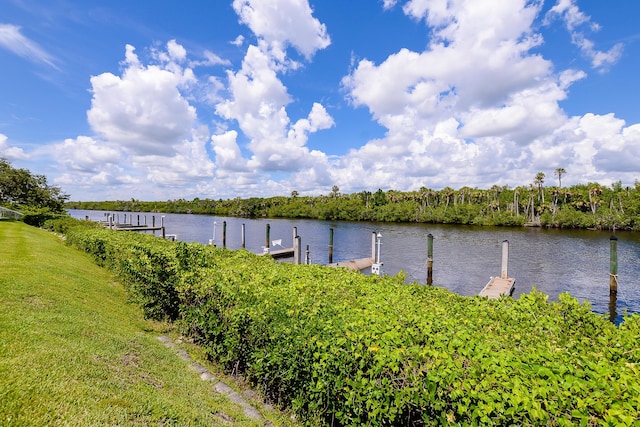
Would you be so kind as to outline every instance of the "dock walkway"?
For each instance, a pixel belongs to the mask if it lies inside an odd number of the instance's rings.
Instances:
[[[486,297],[490,299],[499,299],[503,295],[510,296],[513,292],[516,279],[512,278],[492,277],[485,287],[480,291],[479,296]]]

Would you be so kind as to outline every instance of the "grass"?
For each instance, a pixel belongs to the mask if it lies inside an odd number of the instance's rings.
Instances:
[[[240,407],[213,391],[210,383],[202,380],[174,350],[166,348],[156,337],[171,332],[169,325],[144,320],[140,309],[126,302],[125,291],[107,271],[95,265],[89,256],[67,247],[55,235],[19,222],[0,221],[0,426],[101,426],[108,425],[199,426],[203,425],[256,426],[263,422],[248,419]]]

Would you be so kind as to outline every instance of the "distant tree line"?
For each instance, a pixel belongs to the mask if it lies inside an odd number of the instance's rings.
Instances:
[[[187,200],[181,199],[156,202],[146,202],[133,199],[125,201],[81,202],[68,202],[66,206],[73,209],[204,214],[224,216],[247,217],[302,218],[328,220],[438,223],[449,224],[507,226],[540,226],[544,227],[640,230],[640,181],[631,186],[623,186],[620,181],[611,186],[604,186],[597,183],[581,184],[565,188],[561,186],[561,178],[566,172],[560,167],[555,173],[558,178],[558,186],[544,186],[545,174],[541,172],[537,174],[531,184],[512,188],[495,185],[488,189],[465,187],[455,189],[448,187],[438,190],[423,187],[416,191],[405,192],[393,190],[362,191],[350,194],[341,194],[338,187],[334,185],[329,195],[311,196],[300,196],[297,190],[292,191],[290,197],[281,196],[265,198],[237,198],[224,200],[200,199]]]

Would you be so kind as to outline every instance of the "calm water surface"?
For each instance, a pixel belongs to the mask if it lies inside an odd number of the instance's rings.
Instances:
[[[145,216],[149,225],[154,217],[158,226],[163,215],[166,234],[176,234],[180,241],[207,243],[213,238],[218,246],[222,246],[223,222],[226,222],[226,247],[234,249],[242,248],[242,224],[245,224],[245,241],[247,250],[260,254],[266,240],[266,225],[270,224],[270,237],[271,241],[281,239],[283,247],[293,247],[293,227],[297,228],[304,249],[309,245],[311,263],[322,264],[328,263],[329,229],[334,229],[333,262],[369,257],[371,253],[371,237],[373,232],[382,233],[381,259],[385,273],[391,276],[403,270],[409,281],[426,282],[427,237],[430,232],[434,237],[433,284],[463,295],[476,295],[492,277],[500,275],[502,241],[509,240],[509,276],[516,278],[515,298],[536,288],[549,295],[550,300],[556,300],[560,293],[567,292],[581,301],[588,300],[596,313],[610,313],[609,282],[610,232],[513,228],[475,227],[422,224],[409,224],[273,219],[253,219],[181,214],[127,213],[127,220],[144,223]],[[619,285],[616,314],[618,321],[626,309],[630,313],[640,313],[640,233],[618,232]],[[69,210],[72,217],[99,220],[105,219],[105,211]],[[120,222],[124,222],[124,213],[118,213]]]

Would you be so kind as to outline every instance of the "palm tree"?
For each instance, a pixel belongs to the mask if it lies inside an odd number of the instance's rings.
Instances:
[[[566,170],[565,169],[560,167],[555,169],[554,174],[555,175],[558,177],[559,183],[559,187],[562,187],[561,182],[562,175],[566,174]]]
[[[534,182],[538,188],[538,200],[541,200],[542,204],[544,204],[544,196],[543,185],[545,178],[545,174],[542,172],[538,172],[535,177]]]

